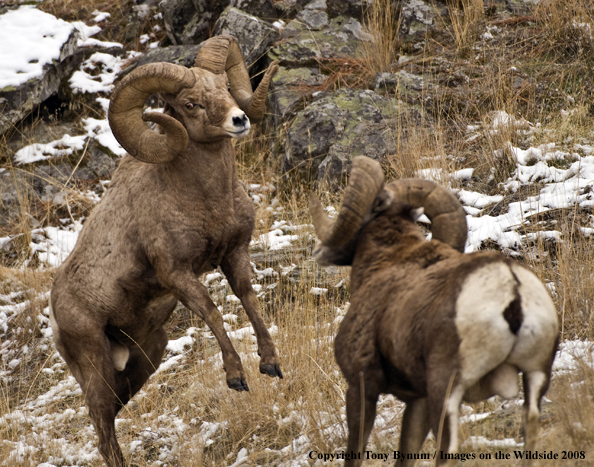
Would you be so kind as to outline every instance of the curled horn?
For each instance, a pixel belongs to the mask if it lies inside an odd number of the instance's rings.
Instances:
[[[349,181],[338,217],[335,222],[327,216],[315,194],[310,193],[310,212],[313,220],[315,231],[323,245],[331,247],[340,247],[350,240],[361,225],[365,215],[370,212],[376,196],[381,192],[384,182],[384,175],[379,162],[364,156],[359,156],[354,159]]]
[[[263,118],[267,93],[271,80],[279,69],[278,65],[275,61],[269,67],[255,92],[252,91],[248,70],[237,41],[232,35],[222,35],[211,38],[204,43],[197,55],[194,66],[219,74],[226,72],[229,80],[232,95],[240,107],[253,122],[258,122]]]
[[[187,147],[189,139],[186,130],[182,124],[172,117],[161,113],[153,112],[143,113],[143,107],[146,100],[150,95],[159,92],[177,94],[181,89],[193,86],[196,78],[193,72],[187,68],[169,63],[155,63],[139,67],[128,75],[116,86],[111,98],[108,116],[110,126],[116,139],[129,154],[144,162],[153,163],[161,163],[171,161]],[[150,129],[145,121],[151,121],[160,125],[165,134],[159,134]]]
[[[386,188],[394,193],[395,197],[417,208],[424,207],[424,212],[431,221],[433,238],[448,244],[463,253],[467,235],[466,213],[454,195],[448,190],[432,181],[420,179],[402,179],[389,183]]]

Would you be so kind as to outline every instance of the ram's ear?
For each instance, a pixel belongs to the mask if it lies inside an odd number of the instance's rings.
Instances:
[[[383,189],[376,197],[373,203],[371,211],[374,214],[378,214],[388,209],[392,203],[394,199],[394,193],[389,190]]]

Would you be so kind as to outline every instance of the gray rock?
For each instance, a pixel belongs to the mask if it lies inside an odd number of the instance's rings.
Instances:
[[[72,165],[66,160],[57,164],[39,166],[34,169],[33,173],[34,177],[33,184],[33,188],[42,201],[51,201],[54,197],[62,188],[71,176],[73,169]]]
[[[431,2],[423,0],[403,0],[402,11],[402,19],[400,33],[410,36],[424,36],[427,31],[436,28],[436,21],[438,17],[447,15],[447,8],[441,2]]]
[[[279,18],[278,11],[273,4],[272,0],[231,0],[230,5],[247,13],[258,17],[267,21],[273,21]]]
[[[88,156],[88,160],[86,164],[86,170],[90,172],[93,176],[91,179],[95,178],[103,180],[110,179],[112,174],[116,168],[116,162],[99,148],[95,143],[91,143],[87,152]],[[79,178],[84,178],[79,175]]]
[[[160,62],[167,62],[176,64],[187,67],[192,67],[198,52],[202,46],[202,43],[195,45],[169,46],[170,47],[159,48],[151,50],[138,58],[123,70],[118,77],[120,79],[138,67],[146,64]]]
[[[324,2],[315,1],[298,14],[296,18],[288,24],[282,32],[283,39],[280,44],[270,51],[269,56],[272,60],[278,60],[282,66],[291,67],[308,67],[317,66],[319,60],[356,56],[357,50],[360,46],[362,40],[367,40],[367,35],[363,32],[360,22],[353,18],[340,17],[329,19],[324,7]]]
[[[303,9],[305,5],[312,0],[279,0],[275,1],[273,5],[277,13],[280,18],[292,18]]]
[[[418,95],[422,91],[433,87],[434,85],[428,82],[426,82],[423,76],[417,75],[402,70],[397,73],[377,73],[375,80],[375,91],[379,93],[395,92],[400,95],[413,93]]]
[[[217,21],[214,28],[213,35],[231,34],[237,38],[244,58],[249,67],[259,59],[267,51],[271,44],[280,37],[279,31],[269,23],[233,7],[227,7]]]
[[[59,58],[52,63],[45,66],[42,76],[30,79],[26,82],[18,86],[8,86],[0,90],[0,136],[10,130],[40,104],[53,95],[57,94],[63,79],[69,76],[80,64],[81,57],[76,61],[74,57],[77,50],[78,33],[74,30],[66,42],[62,45]]]
[[[219,0],[215,1],[201,0],[163,0],[158,4],[162,13],[166,31],[169,38],[174,45],[178,45],[197,44],[205,40],[209,37],[209,33],[220,15],[229,4],[231,0]]]
[[[35,196],[31,189],[33,178],[32,174],[21,170],[7,170],[3,169],[0,173],[0,226],[9,224],[15,219],[20,216],[22,212],[30,212],[30,207],[31,197]]]
[[[322,94],[302,111],[298,113],[288,130],[282,166],[283,173],[294,169],[304,177],[320,180],[325,180],[334,185],[346,177],[352,158],[359,155],[365,155],[376,160],[383,160],[387,155],[396,151],[396,139],[395,134],[398,118],[406,118],[413,122],[421,122],[421,116],[419,112],[394,99],[383,97],[369,90],[357,90],[343,89],[331,94]]]
[[[326,0],[328,13],[331,18],[342,16],[352,17],[362,21],[366,10],[373,2],[373,0]]]
[[[290,69],[281,66],[271,83],[269,95],[270,109],[275,127],[279,127],[284,122],[294,117],[298,111],[302,110],[315,92],[319,91],[319,87],[324,83],[327,77],[319,72],[319,68],[296,68]]]

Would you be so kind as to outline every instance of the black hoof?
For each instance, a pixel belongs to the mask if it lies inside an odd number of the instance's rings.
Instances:
[[[227,380],[228,387],[239,392],[245,391],[249,391],[249,388],[246,381],[243,379],[237,378],[233,378],[235,379]]]
[[[279,365],[267,364],[261,364],[260,367],[260,371],[262,374],[266,374],[272,377],[279,377],[281,380],[283,377],[283,375]]]

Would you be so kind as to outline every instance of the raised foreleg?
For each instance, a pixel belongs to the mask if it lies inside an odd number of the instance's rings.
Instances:
[[[162,276],[161,282],[166,284],[172,292],[185,306],[204,320],[216,338],[222,351],[223,367],[227,375],[226,379],[229,388],[239,391],[249,391],[241,360],[233,346],[224,328],[222,316],[217,308],[210,298],[207,289],[197,278],[192,270],[173,272]]]
[[[278,360],[275,346],[267,329],[261,314],[259,303],[251,283],[251,266],[249,260],[249,256],[247,248],[237,248],[225,257],[221,265],[223,271],[234,293],[240,300],[252,324],[257,339],[258,347],[258,353],[261,357],[260,366],[260,372],[273,377],[277,376],[281,378],[283,377]]]

